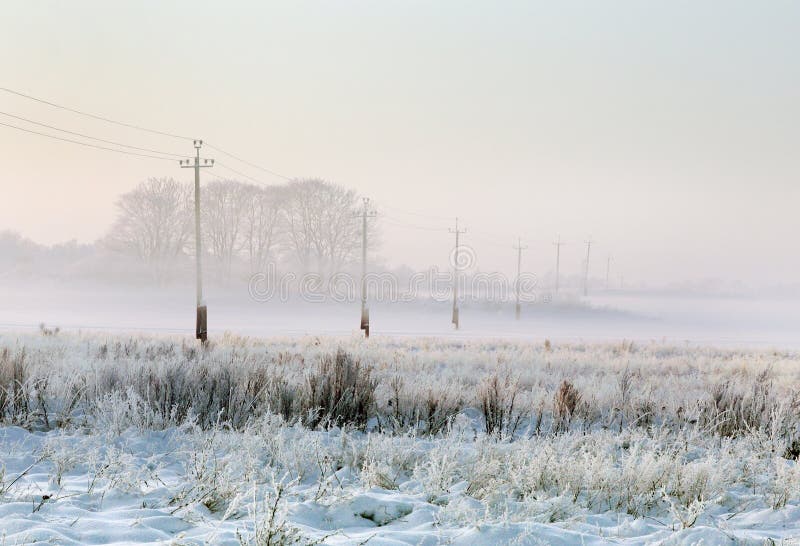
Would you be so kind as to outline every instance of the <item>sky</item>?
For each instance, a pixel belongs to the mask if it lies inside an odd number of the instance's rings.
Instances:
[[[626,282],[656,284],[713,277],[759,284],[795,282],[800,258],[791,237],[797,230],[800,61],[800,2],[681,1],[553,2],[390,1],[192,2],[5,1],[0,27],[1,85],[67,106],[138,125],[203,139],[231,153],[290,177],[321,177],[347,186],[372,199],[384,219],[382,254],[387,263],[445,267],[453,240],[447,229],[458,215],[482,270],[514,271],[518,236],[527,246],[522,267],[543,275],[554,268],[554,238],[562,237],[562,272],[580,272],[587,239],[593,239],[591,270],[601,277],[611,255],[613,277],[624,274]],[[41,243],[101,238],[115,217],[114,200],[149,176],[192,177],[176,163],[125,156],[51,140],[0,126],[0,229],[13,229]],[[0,92],[0,111],[103,138],[180,154],[193,152],[190,142],[108,125]],[[204,157],[213,157],[268,185],[282,180],[204,148]],[[1,114],[0,122],[25,125]]]

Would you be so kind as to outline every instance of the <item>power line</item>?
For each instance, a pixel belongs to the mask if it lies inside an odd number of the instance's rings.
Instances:
[[[263,171],[274,176],[281,178],[288,181],[292,180],[292,177],[286,176],[251,162],[241,158],[218,147],[212,144],[206,142],[205,145],[215,150],[236,160],[249,166]]]
[[[385,218],[382,220],[386,222],[390,225],[398,227],[420,230],[427,231],[440,232],[444,232],[448,230],[445,228],[433,228],[402,223]]]
[[[115,152],[128,155],[156,159],[173,162],[174,159],[122,150],[101,146],[48,134],[24,128],[14,125],[0,122],[0,126],[3,126],[19,130],[25,132],[57,140],[76,144],[97,149]]]
[[[64,129],[5,112],[0,111],[0,114],[35,125],[77,136],[109,144],[122,147],[146,152],[150,152],[182,158],[186,156],[183,154],[176,154],[147,148],[143,148],[126,144],[100,138]]]
[[[196,138],[157,130],[130,123],[123,122],[106,117],[94,114],[59,104],[5,87],[0,87],[0,91],[2,91],[57,108],[90,118],[125,127],[168,137],[194,141]],[[205,145],[219,152],[245,164],[286,180],[291,180],[291,178],[256,164],[224,150],[205,141]],[[260,184],[264,183],[232,168],[221,165],[225,168],[237,174]],[[65,132],[71,132],[24,119],[18,118],[28,122]],[[184,157],[180,154],[174,154],[145,149],[141,151],[150,151],[178,157]],[[76,133],[71,133],[98,141],[104,140]],[[121,144],[108,141],[104,142],[136,149],[136,147]]]
[[[86,117],[128,128],[168,137],[186,140],[196,140],[195,138],[153,129],[112,119],[59,104],[5,87],[0,87],[1,91]],[[176,157],[183,157],[183,155],[129,145],[63,129],[4,112],[0,112],[1,114],[42,127],[112,145],[140,151],[154,153]],[[169,161],[174,160],[145,153],[139,153],[102,146],[44,133],[6,123],[0,122],[2,126],[53,139],[102,150],[115,152],[127,155]],[[244,164],[285,180],[290,181],[292,178],[262,166],[226,151],[212,144],[206,143],[207,146]],[[387,205],[382,206],[401,214],[439,220],[451,220],[453,217],[429,214],[410,211]],[[267,186],[268,184],[220,162],[216,162],[217,165],[255,183]],[[434,228],[414,225],[394,217],[395,225],[429,231],[444,231],[446,228]],[[557,250],[565,243],[559,241]],[[493,240],[492,244],[501,245]],[[485,232],[493,237],[497,235]]]
[[[507,248],[508,244],[500,242],[493,237],[488,237],[484,232],[480,232],[470,231],[471,237],[477,237],[479,239],[483,240],[484,244],[488,244],[492,246]]]
[[[156,130],[115,120],[105,117],[89,113],[62,105],[58,104],[4,87],[0,87],[0,91],[2,91],[57,108],[87,117],[125,127],[173,138],[188,140],[195,140],[194,138]]]
[[[443,220],[452,221],[454,217],[449,217],[415,212],[409,211],[392,206],[386,205],[384,204],[380,206],[399,213],[420,217],[426,218]]]
[[[384,214],[383,219],[391,225],[402,227],[415,229],[429,231],[435,231],[439,232],[448,231],[448,228],[437,228],[426,226],[421,226],[416,224],[412,224],[400,219]]]
[[[448,228],[438,228],[410,223],[404,220],[388,214],[383,213],[383,220],[388,222],[391,225],[429,231],[449,231]],[[496,239],[492,237],[487,237],[485,232],[480,231],[478,232],[471,232],[472,236],[482,240],[486,244],[503,248],[507,248],[508,244],[500,242]]]
[[[263,186],[268,186],[272,185],[252,177],[244,173],[229,166],[218,161],[215,161],[215,165],[222,167],[227,170],[235,174],[243,177],[255,183],[259,184]]]

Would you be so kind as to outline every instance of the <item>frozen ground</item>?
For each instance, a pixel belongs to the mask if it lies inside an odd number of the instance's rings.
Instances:
[[[797,463],[800,355],[794,352],[621,344],[554,344],[493,340],[301,337],[265,339],[225,338],[203,353],[182,337],[125,337],[114,334],[63,334],[0,333],[0,407],[4,424],[0,430],[0,544],[8,544],[424,544],[794,544],[800,542],[800,468]],[[308,408],[327,402],[313,394],[320,382],[352,382],[352,391],[336,399],[326,421]],[[344,366],[361,364],[360,382],[332,372],[320,364],[340,349]],[[366,401],[339,424],[335,417],[356,406],[353,399]],[[564,394],[567,382],[577,398]]]

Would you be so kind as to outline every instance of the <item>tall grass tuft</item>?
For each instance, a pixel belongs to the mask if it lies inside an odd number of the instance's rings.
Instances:
[[[569,430],[571,424],[582,397],[577,388],[569,381],[565,379],[560,385],[554,396],[554,420],[553,427],[555,432],[563,432]]]
[[[351,425],[364,429],[374,409],[377,381],[372,378],[372,368],[346,352],[339,350],[334,354],[325,354],[320,357],[316,369],[307,375],[305,389],[302,395],[302,408],[305,415],[305,424],[310,427]]]

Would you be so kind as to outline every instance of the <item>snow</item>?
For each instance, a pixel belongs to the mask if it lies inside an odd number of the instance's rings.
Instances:
[[[131,430],[117,437],[101,434],[51,432],[31,433],[14,426],[0,430],[0,442],[6,479],[24,474],[3,496],[0,519],[4,544],[56,543],[61,544],[239,544],[240,536],[247,537],[263,514],[263,500],[242,483],[224,510],[214,513],[200,503],[184,505],[173,501],[192,479],[187,474],[198,440],[190,430],[173,429],[150,434]],[[386,544],[603,544],[662,544],[667,545],[764,544],[766,539],[780,540],[800,536],[800,506],[793,504],[777,510],[760,507],[740,513],[715,513],[693,528],[673,531],[674,524],[609,512],[573,516],[559,522],[541,522],[537,516],[521,522],[510,516],[506,521],[485,520],[480,503],[469,497],[463,487],[453,487],[445,501],[430,502],[411,479],[400,484],[397,490],[363,486],[354,472],[339,473],[334,492],[319,500],[318,484],[309,479],[290,485],[285,520],[306,537],[325,538],[325,544]],[[221,460],[241,457],[244,446],[234,432],[217,453]],[[69,460],[58,482],[54,476],[60,457]],[[98,479],[98,471],[110,464],[117,465],[113,473]],[[40,461],[43,452],[50,454]]]
[[[652,345],[638,350],[628,345],[561,345],[550,349],[523,341],[430,339],[391,339],[363,341],[355,338],[219,339],[209,356],[216,365],[251,366],[256,355],[294,367],[290,353],[309,361],[339,346],[375,364],[379,383],[398,373],[427,390],[438,381],[468,399],[468,404],[441,434],[430,436],[411,430],[395,433],[349,428],[312,429],[270,413],[258,415],[244,426],[231,429],[222,419],[209,428],[190,418],[178,422],[142,414],[141,399],[126,383],[132,375],[166,373],[180,356],[164,349],[182,346],[182,337],[126,338],[108,334],[42,336],[28,333],[0,334],[0,350],[25,351],[32,376],[45,370],[57,396],[63,396],[67,377],[84,381],[85,389],[99,394],[77,410],[70,425],[45,427],[38,418],[16,427],[7,418],[0,428],[0,544],[302,544],[439,545],[554,544],[698,545],[800,543],[800,470],[796,461],[782,458],[780,423],[798,424],[791,411],[768,427],[731,438],[673,423],[678,408],[703,400],[703,392],[723,379],[742,381],[770,367],[777,405],[788,403],[799,382],[797,353]],[[529,427],[512,438],[486,437],[477,404],[469,397],[480,376],[502,365],[515,365],[531,403],[551,399],[553,386],[569,376],[598,409],[599,421],[585,429],[577,425],[567,433],[535,435]],[[600,426],[614,415],[620,373],[631,369],[638,373],[632,396],[662,401],[653,425]],[[121,385],[114,395],[100,393],[104,370],[115,368]],[[101,347],[119,343],[104,356]]]

